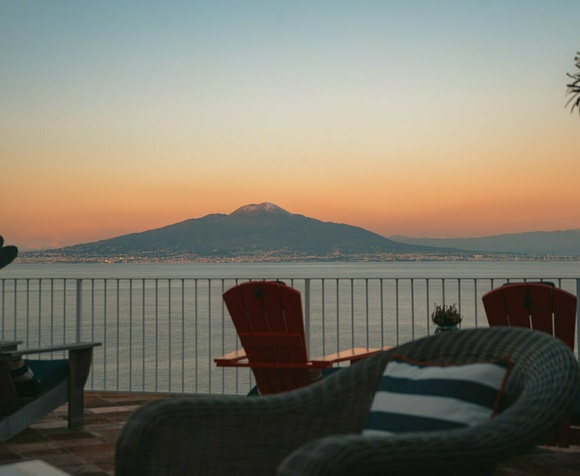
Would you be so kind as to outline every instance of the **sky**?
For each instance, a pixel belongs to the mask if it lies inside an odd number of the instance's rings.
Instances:
[[[23,250],[49,248],[89,242],[160,227],[213,213],[229,213],[246,204],[271,202],[289,211],[322,220],[359,226],[387,237],[395,235],[448,238],[580,228],[580,116],[566,107],[566,73],[575,73],[574,57],[580,49],[580,0],[531,0],[287,1],[101,0],[97,2],[0,0],[0,235]]]

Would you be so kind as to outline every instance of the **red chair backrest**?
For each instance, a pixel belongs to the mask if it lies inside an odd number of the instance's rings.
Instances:
[[[276,364],[303,364],[308,362],[300,292],[280,282],[264,281],[251,281],[235,286],[224,293],[223,297],[248,359],[249,363],[274,365],[268,368],[252,367],[258,388],[262,394],[282,392],[310,384],[309,370],[305,368],[277,368]]]
[[[556,287],[551,283],[508,283],[483,295],[482,299],[488,320],[490,326],[513,326],[530,328],[546,332],[564,341],[573,351],[576,322],[576,314],[577,298],[573,294]]]

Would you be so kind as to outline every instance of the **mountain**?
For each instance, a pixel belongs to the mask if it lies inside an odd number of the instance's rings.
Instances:
[[[359,227],[322,221],[297,214],[293,214],[271,203],[264,203],[242,206],[230,214],[211,214],[200,218],[188,220],[153,230],[129,234],[109,239],[52,250],[22,253],[29,258],[78,261],[126,258],[156,260],[198,260],[206,258],[217,258],[230,259],[242,257],[265,260],[317,258],[354,259],[363,255],[427,253],[441,253],[440,249],[435,250],[422,246],[399,243]]]
[[[390,236],[392,240],[403,243],[434,247],[453,248],[459,248],[465,250],[488,252],[508,252],[534,255],[580,256],[580,228],[562,231],[542,231],[513,234],[506,234],[473,238],[457,238],[447,239],[425,238],[413,238],[402,236]]]

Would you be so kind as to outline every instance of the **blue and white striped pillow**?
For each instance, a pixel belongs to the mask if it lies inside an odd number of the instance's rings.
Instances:
[[[35,375],[31,368],[28,366],[26,361],[20,357],[9,361],[8,360],[8,365],[17,393],[19,397],[32,397],[38,395],[40,381]]]
[[[477,425],[489,420],[495,415],[501,399],[503,389],[509,373],[510,363],[507,357],[497,361],[460,365],[442,365],[411,361],[397,355],[394,360],[388,363],[373,401],[363,434],[368,435],[384,435],[408,432],[446,430]]]

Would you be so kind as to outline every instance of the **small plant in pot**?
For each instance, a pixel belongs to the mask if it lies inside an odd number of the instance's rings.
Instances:
[[[435,334],[446,331],[459,330],[458,326],[461,322],[462,318],[458,310],[456,304],[450,305],[442,305],[442,306],[435,304],[435,308],[431,316],[433,323],[437,325],[435,332]]]

